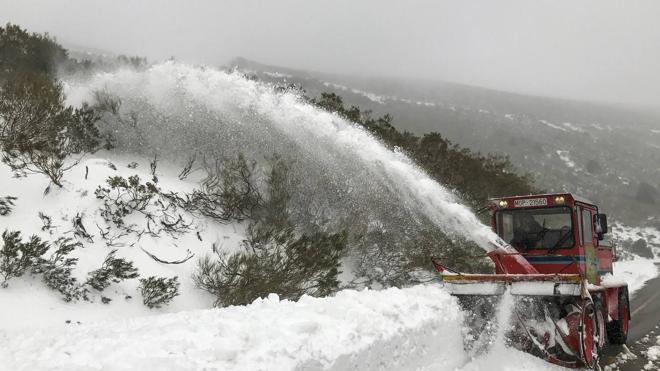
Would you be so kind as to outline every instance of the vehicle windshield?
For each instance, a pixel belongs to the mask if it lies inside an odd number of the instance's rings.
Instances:
[[[574,241],[570,208],[564,207],[558,207],[554,208],[528,209],[500,210],[496,213],[497,234],[504,240],[519,250],[534,249],[544,249],[569,248],[574,245]]]

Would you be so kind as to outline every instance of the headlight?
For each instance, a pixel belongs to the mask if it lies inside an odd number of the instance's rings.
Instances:
[[[565,203],[565,198],[562,196],[559,196],[555,197],[555,201],[554,199],[555,204],[561,205]]]
[[[508,206],[508,202],[505,200],[501,200],[498,202],[498,206],[501,208],[506,208]]]

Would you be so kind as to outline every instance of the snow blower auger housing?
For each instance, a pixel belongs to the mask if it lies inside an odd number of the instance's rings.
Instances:
[[[512,295],[514,300],[507,340],[516,347],[566,367],[597,368],[599,353],[607,343],[623,345],[626,341],[630,316],[627,284],[611,277],[615,252],[614,247],[603,239],[608,230],[606,215],[601,214],[594,203],[571,194],[544,194],[490,199],[491,226],[501,240],[494,244],[487,253],[495,265],[495,274],[466,274],[449,269],[436,259],[432,261],[444,284],[459,301],[469,315],[465,318],[472,333],[467,336],[466,347],[477,348],[484,343],[482,337],[492,326],[496,305],[505,292]]]

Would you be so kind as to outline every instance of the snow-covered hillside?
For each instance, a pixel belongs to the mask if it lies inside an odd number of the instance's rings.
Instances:
[[[414,369],[427,370],[489,370],[496,363],[499,370],[548,370],[559,369],[539,359],[499,344],[487,354],[475,356],[463,351],[461,313],[453,299],[438,284],[380,291],[341,291],[335,297],[321,298],[304,297],[298,302],[280,301],[275,294],[247,306],[212,309],[213,297],[194,287],[191,276],[197,258],[210,252],[213,246],[229,251],[239,248],[244,235],[241,223],[219,224],[182,213],[184,219],[192,223],[190,233],[179,235],[161,233],[160,238],[144,234],[138,239],[131,235],[119,236],[111,241],[101,238],[102,231],[116,233],[101,216],[102,201],[94,197],[95,190],[110,176],[138,176],[145,181],[151,179],[150,160],[102,152],[83,161],[67,174],[64,189],[53,188],[43,196],[47,182],[43,177],[11,178],[7,167],[0,166],[3,187],[1,196],[11,195],[17,197],[12,213],[1,217],[3,228],[22,231],[24,238],[33,233],[47,241],[65,235],[83,244],[73,254],[79,261],[74,273],[81,282],[90,271],[99,267],[109,252],[116,248],[118,256],[134,262],[141,276],[179,277],[180,293],[169,305],[159,309],[149,309],[142,304],[136,278],[113,284],[102,293],[91,291],[91,301],[64,302],[57,292],[45,287],[38,277],[25,276],[11,279],[0,293],[0,370],[164,369],[271,370],[357,369],[364,370]],[[658,274],[652,260],[638,258],[617,264],[617,275],[629,281],[632,291],[641,287],[644,281]],[[161,162],[157,168],[158,185],[163,191],[190,192],[196,185],[195,173],[186,181],[176,177],[180,170]],[[77,235],[73,223],[77,216],[92,238]],[[194,255],[190,260],[180,264],[165,264],[154,260],[149,253],[164,261],[178,261]],[[139,226],[145,226],[143,216],[133,215],[127,221]],[[51,219],[47,229],[39,212]],[[102,296],[112,300],[102,304]]]
[[[615,275],[622,279],[625,279],[633,296],[635,291],[643,287],[648,280],[658,276],[658,266],[660,263],[660,231],[651,227],[632,227],[620,224],[614,224],[611,231],[611,236],[617,248],[617,253],[620,259],[614,265],[614,271]]]
[[[504,369],[514,370],[522,363],[535,370],[553,369],[541,360],[514,350],[499,350],[496,356],[473,359],[463,351],[461,314],[454,300],[437,284],[400,290],[394,288],[381,291],[342,291],[330,298],[303,297],[299,302],[280,301],[275,294],[246,306],[212,309],[213,297],[194,287],[191,277],[196,258],[208,253],[213,246],[227,250],[239,248],[243,235],[242,224],[217,224],[183,214],[185,220],[193,223],[189,233],[178,235],[163,233],[158,237],[143,234],[138,240],[132,235],[122,236],[105,221],[101,214],[103,202],[95,197],[95,190],[110,176],[138,176],[145,181],[151,179],[150,160],[103,152],[84,160],[67,174],[64,189],[52,188],[44,195],[47,182],[43,177],[12,178],[7,167],[2,166],[3,194],[15,196],[13,211],[2,217],[2,228],[22,231],[24,240],[32,233],[49,242],[57,236],[71,237],[83,245],[71,254],[79,260],[73,275],[83,282],[89,272],[99,267],[109,252],[116,249],[116,255],[134,263],[142,277],[152,275],[168,277],[179,276],[180,294],[167,307],[149,309],[142,304],[136,278],[114,283],[102,292],[90,292],[91,301],[65,302],[57,292],[46,287],[37,276],[26,275],[7,281],[8,287],[0,289],[0,370],[166,369],[171,370],[209,369],[225,370],[394,369],[446,369],[483,370],[496,357]],[[195,187],[195,180],[178,180],[179,170],[160,162],[156,172],[162,191],[189,192]],[[127,222],[144,227],[146,223],[142,215],[131,215]],[[164,261],[177,261],[193,255],[192,259],[180,264],[166,264],[155,261],[147,252]],[[78,217],[90,237],[81,237],[73,221]],[[118,238],[100,238],[109,231],[117,234]],[[103,304],[101,297],[112,299]]]
[[[3,181],[0,197],[10,195],[17,198],[10,215],[0,216],[0,229],[20,231],[24,240],[33,234],[47,241],[52,241],[59,237],[69,237],[83,245],[71,253],[71,257],[79,258],[72,275],[82,282],[92,270],[98,269],[111,251],[116,250],[116,256],[134,262],[140,276],[177,277],[181,285],[177,296],[170,305],[160,309],[149,309],[143,305],[136,278],[115,283],[101,293],[92,290],[89,301],[65,303],[57,292],[49,289],[36,277],[25,276],[8,280],[8,287],[0,290],[0,329],[38,327],[46,325],[63,325],[66,321],[81,322],[211,307],[214,298],[193,286],[191,276],[197,259],[211,252],[213,245],[228,252],[237,249],[244,237],[241,224],[219,224],[205,218],[193,218],[184,211],[178,211],[190,226],[186,233],[172,234],[163,231],[157,235],[139,234],[148,224],[144,215],[137,213],[126,218],[126,224],[134,224],[135,233],[127,233],[104,220],[102,213],[103,202],[94,195],[97,187],[106,185],[106,179],[111,176],[129,177],[136,174],[144,181],[151,181],[150,160],[104,153],[102,157],[87,158],[67,173],[64,188],[52,187],[47,195],[42,195],[49,182],[36,174],[25,178],[12,178],[8,167],[0,165],[0,177]],[[193,181],[182,181],[177,178],[180,169],[169,168],[162,163],[157,168],[158,184],[163,191],[190,192],[197,184]],[[90,236],[81,236],[74,223],[77,218]],[[156,261],[150,254],[165,262],[187,261],[180,264],[166,264]],[[111,299],[110,304],[102,304],[102,297]]]
[[[224,155],[246,151],[254,158],[264,158],[276,152],[287,153],[297,161],[293,179],[308,182],[306,187],[291,182],[286,189],[298,197],[298,204],[319,202],[338,219],[363,204],[371,207],[362,222],[380,224],[372,206],[381,205],[376,211],[386,216],[391,209],[407,209],[412,216],[422,212],[431,223],[446,232],[473,240],[486,249],[499,238],[448,190],[430,178],[403,153],[390,151],[366,131],[340,117],[313,107],[292,93],[276,93],[271,87],[245,79],[242,75],[192,67],[169,62],[141,71],[126,70],[97,75],[91,84],[80,82],[68,84],[69,99],[78,104],[106,88],[118,93],[127,115],[114,115],[118,125],[143,113],[141,130],[117,129],[119,149],[89,155],[64,175],[64,187],[49,186],[45,177],[33,174],[25,178],[13,178],[9,168],[0,164],[0,200],[11,206],[0,215],[0,231],[18,231],[25,243],[34,235],[51,246],[49,251],[40,253],[38,262],[53,260],[61,275],[48,278],[41,266],[35,264],[20,274],[4,275],[0,295],[0,369],[228,369],[427,369],[486,370],[497,364],[500,369],[554,369],[541,360],[505,347],[503,338],[486,354],[469,354],[463,349],[461,313],[453,299],[438,284],[380,291],[343,291],[326,298],[303,297],[299,302],[281,301],[272,295],[246,306],[211,309],[217,299],[194,285],[193,275],[199,258],[216,253],[229,253],[243,248],[248,234],[245,223],[229,218],[210,219],[194,207],[186,208],[186,196],[200,187],[201,171],[188,174],[168,161],[191,150],[222,148]],[[615,270],[617,277],[629,280],[633,292],[658,273],[653,261],[628,254]],[[172,301],[153,308],[146,305],[143,280],[152,277],[175,280],[180,284]],[[133,266],[130,276],[93,284],[93,273],[110,267],[109,261]],[[399,237],[406,240],[421,232],[416,219],[406,215],[390,220],[389,226],[404,227]],[[169,155],[162,160],[116,154],[137,152]],[[63,241],[74,247],[61,256],[56,247]],[[621,227],[620,238],[642,233]],[[341,263],[352,263],[349,255]],[[343,276],[354,273],[347,268]]]

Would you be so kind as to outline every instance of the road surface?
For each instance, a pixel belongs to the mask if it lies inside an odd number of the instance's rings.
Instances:
[[[620,365],[619,369],[622,371],[636,371],[643,370],[645,365],[649,363],[645,356],[645,352],[649,345],[655,345],[655,336],[660,335],[660,277],[647,282],[643,288],[636,292],[631,301],[631,319],[628,338],[628,347],[638,358],[626,362]],[[603,367],[614,362],[625,350],[622,346],[612,346],[605,353],[601,363]],[[660,369],[660,361],[654,367],[649,369]],[[645,335],[649,335],[650,341],[644,341]]]

